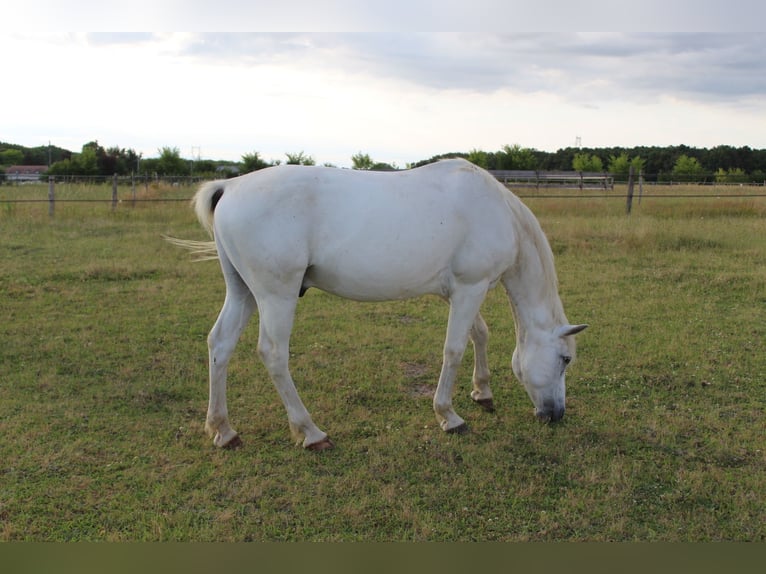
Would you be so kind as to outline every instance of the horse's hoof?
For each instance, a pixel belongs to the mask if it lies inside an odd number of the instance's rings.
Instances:
[[[446,430],[447,433],[450,434],[464,435],[470,432],[470,430],[467,423],[463,423],[457,426]]]
[[[494,413],[495,411],[494,403],[492,397],[487,399],[475,399],[475,402],[482,407],[485,412]]]
[[[242,447],[243,443],[239,435],[235,435],[230,441],[222,446],[223,449],[230,450],[235,450]]]
[[[305,447],[308,450],[316,452],[332,449],[336,446],[334,444],[329,437],[325,437],[325,438],[317,442],[310,444]]]

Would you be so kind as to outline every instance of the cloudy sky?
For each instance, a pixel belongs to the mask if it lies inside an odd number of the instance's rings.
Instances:
[[[503,31],[472,25],[438,26],[466,31],[428,30],[429,14],[421,14],[420,31],[394,28],[391,17],[376,32],[365,28],[364,2],[342,25],[358,31],[286,32],[285,10],[270,32],[149,32],[61,32],[53,22],[72,28],[103,24],[50,14],[47,28],[31,32],[20,26],[0,32],[3,85],[0,112],[0,140],[32,146],[50,143],[76,151],[95,138],[103,145],[130,148],[154,158],[159,147],[178,147],[182,156],[237,160],[245,153],[257,151],[267,159],[284,159],[285,152],[305,151],[319,162],[347,166],[358,151],[401,166],[442,153],[475,149],[494,151],[509,143],[550,151],[580,143],[586,147],[684,144],[706,148],[722,144],[766,149],[766,34],[735,29],[720,31],[570,32],[562,25],[550,32]],[[178,21],[188,28],[210,24],[199,10],[195,22]],[[165,12],[160,29],[176,22]],[[126,20],[129,28],[146,21]],[[184,6],[209,3],[187,0]]]

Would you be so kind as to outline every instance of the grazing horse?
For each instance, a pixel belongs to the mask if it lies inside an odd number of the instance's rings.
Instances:
[[[306,449],[320,450],[334,446],[325,432],[317,427],[299,396],[288,368],[289,342],[298,298],[311,287],[357,301],[399,300],[433,293],[450,303],[442,370],[432,404],[438,421],[444,432],[465,432],[466,424],[453,408],[452,397],[456,374],[469,338],[475,346],[472,399],[488,410],[494,410],[486,355],[488,330],[479,310],[488,290],[501,283],[507,292],[514,316],[517,341],[511,368],[525,387],[540,420],[561,420],[565,409],[565,369],[575,355],[574,336],[588,325],[569,325],[560,302],[552,252],[538,221],[521,201],[487,172],[466,161],[454,158],[407,171],[383,173],[285,165],[269,168],[229,180],[204,183],[192,200],[199,221],[213,235],[214,242],[197,242],[196,247],[219,258],[226,286],[225,303],[208,337],[210,388],[206,427],[217,447],[238,446],[241,442],[236,431],[230,426],[226,400],[227,365],[240,335],[256,308],[260,316],[258,352],[285,406],[291,431]],[[175,241],[193,249],[195,242]]]

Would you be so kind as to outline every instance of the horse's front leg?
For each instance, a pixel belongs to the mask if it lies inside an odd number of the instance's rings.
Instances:
[[[483,283],[475,285],[458,286],[450,297],[450,308],[446,339],[444,349],[444,359],[439,381],[434,398],[434,410],[438,421],[442,429],[451,433],[461,433],[469,430],[464,420],[456,414],[452,405],[452,397],[457,371],[461,362],[468,340],[470,330],[477,321],[479,309],[487,291],[487,284]]]
[[[256,303],[251,293],[239,277],[227,277],[227,290],[225,302],[217,320],[208,337],[209,361],[209,401],[205,427],[208,434],[214,437],[214,446],[234,448],[242,444],[237,433],[229,424],[226,395],[227,371],[228,363],[242,332],[256,308]]]
[[[489,412],[494,412],[493,396],[489,385],[490,373],[487,352],[489,333],[486,323],[480,314],[477,314],[470,332],[470,337],[473,343],[474,349],[474,368],[472,380],[473,389],[471,393],[471,398],[485,410]]]

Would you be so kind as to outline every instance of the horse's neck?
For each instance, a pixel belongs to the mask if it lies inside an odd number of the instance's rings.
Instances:
[[[558,293],[557,279],[552,257],[547,242],[541,243],[539,239],[528,238],[520,243],[517,266],[502,279],[513,309],[517,338],[523,340],[529,330],[538,329],[548,330],[567,323]]]

